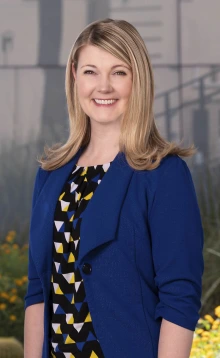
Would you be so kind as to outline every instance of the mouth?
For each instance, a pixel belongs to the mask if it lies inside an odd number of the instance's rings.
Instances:
[[[111,107],[115,105],[117,103],[118,99],[104,100],[94,99],[92,100],[94,104],[98,107]]]

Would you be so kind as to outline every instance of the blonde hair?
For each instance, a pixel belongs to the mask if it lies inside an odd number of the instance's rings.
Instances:
[[[114,20],[106,17],[106,19],[95,21],[86,26],[76,40],[70,52],[66,68],[65,86],[70,127],[68,140],[63,144],[56,144],[50,148],[46,146],[44,149],[46,157],[41,157],[38,161],[43,169],[48,170],[56,169],[62,166],[72,159],[81,146],[85,146],[89,143],[91,131],[89,117],[85,114],[80,105],[75,88],[75,81],[72,72],[72,62],[77,69],[78,61],[80,50],[84,45],[92,45],[101,48],[129,65],[132,71],[132,88],[129,103],[124,114],[121,125],[121,130],[119,140],[119,151],[124,152],[127,162],[133,169],[140,170],[151,170],[155,168],[159,165],[162,158],[169,154],[175,154],[186,157],[195,154],[196,149],[193,145],[187,148],[181,148],[173,142],[166,141],[158,132],[153,114],[154,86],[153,72],[149,57],[144,41],[134,26],[125,20]]]

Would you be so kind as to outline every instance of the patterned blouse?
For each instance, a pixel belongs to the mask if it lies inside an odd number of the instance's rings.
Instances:
[[[80,228],[83,217],[83,213],[88,203],[109,167],[112,162],[107,163],[94,166],[79,166],[75,164],[64,186],[57,203],[54,216],[54,234],[53,261],[51,281],[51,303],[50,346],[50,351],[51,357],[82,358],[105,358],[98,339],[95,333],[86,297],[83,280],[79,270],[76,266],[79,251],[80,239]]]

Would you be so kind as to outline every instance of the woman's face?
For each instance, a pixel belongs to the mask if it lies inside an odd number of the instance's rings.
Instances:
[[[117,121],[120,121],[127,107],[132,85],[132,72],[128,65],[115,57],[106,51],[91,45],[87,45],[80,50],[77,72],[72,64],[72,70],[76,83],[79,101],[83,110],[90,118],[92,120],[102,123]],[[100,100],[114,100],[110,102],[100,103]],[[99,104],[94,101],[99,99]]]

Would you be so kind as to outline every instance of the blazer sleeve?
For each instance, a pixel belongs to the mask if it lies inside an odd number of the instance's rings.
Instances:
[[[202,283],[202,277],[204,269],[203,252],[203,244],[204,240],[202,224],[195,189],[190,171],[185,161],[177,156],[172,156],[158,182],[153,201],[150,209],[149,222],[152,244],[152,252],[155,271],[155,282],[158,289],[159,301],[156,307],[155,314],[155,319],[162,317],[171,322],[190,330],[194,331],[199,317],[199,311],[201,307]]]
[[[24,298],[25,302],[25,309],[29,306],[34,304],[39,303],[44,301],[43,296],[43,294],[41,282],[37,272],[36,267],[33,260],[31,250],[31,231],[30,233],[29,247],[28,260],[28,284],[26,294]],[[45,174],[49,172],[44,171],[40,168],[38,168],[38,169],[35,180],[33,193],[32,200],[32,213],[37,200],[38,196],[45,181],[46,177],[47,176],[41,174],[45,173]]]

